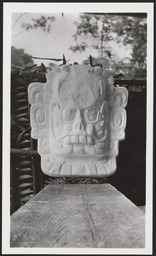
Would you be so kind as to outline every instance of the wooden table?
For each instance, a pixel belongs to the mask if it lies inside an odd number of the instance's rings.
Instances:
[[[17,247],[68,247],[85,248],[83,247],[96,248],[143,248],[145,244],[145,213],[136,206],[122,194],[109,184],[76,184],[72,185],[68,184],[59,184],[57,185],[49,185],[40,192],[11,216],[11,238],[10,247]]]

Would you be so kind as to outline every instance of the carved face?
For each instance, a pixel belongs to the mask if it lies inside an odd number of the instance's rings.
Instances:
[[[50,146],[52,154],[61,157],[75,158],[77,157],[98,159],[104,157],[107,146],[107,128],[108,110],[107,101],[105,101],[105,93],[106,81],[100,79],[100,76],[92,72],[86,72],[86,70],[80,66],[80,68],[75,70],[73,68],[72,72],[60,72],[54,80],[53,85],[53,93],[52,91],[53,98],[51,102],[51,116],[50,139]]]
[[[128,96],[128,92],[126,88],[113,86],[114,82],[108,71],[98,67],[92,67],[89,65],[75,65],[71,66],[65,65],[58,67],[54,67],[52,71],[46,74],[47,83],[34,83],[30,84],[28,90],[29,102],[31,105],[30,113],[32,130],[31,135],[34,139],[38,139],[38,152],[41,156],[41,167],[44,173],[50,176],[101,176],[106,177],[112,175],[116,169],[116,157],[118,154],[118,141],[125,139],[126,113],[125,108],[127,104]]]

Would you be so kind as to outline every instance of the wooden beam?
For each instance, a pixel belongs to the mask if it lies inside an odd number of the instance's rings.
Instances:
[[[36,150],[30,150],[32,149],[28,150],[18,149],[11,148],[11,154],[14,155],[19,155],[28,156],[39,157],[40,156]]]
[[[145,226],[144,228],[145,221],[144,212],[136,206],[122,194],[109,184],[76,184],[72,185],[66,184],[53,185],[51,184],[46,187],[32,199],[13,214],[11,218],[11,247],[69,247],[112,248],[143,248],[145,244],[144,245]]]
[[[119,12],[117,13],[85,13],[85,14],[100,15],[110,15],[125,16],[138,17],[143,18],[147,18],[147,13],[136,13],[138,12],[128,13]]]
[[[132,86],[132,85],[137,86],[146,87],[147,82],[145,81],[147,80],[132,80],[118,79],[114,79],[114,83],[115,85],[120,84],[118,85]]]

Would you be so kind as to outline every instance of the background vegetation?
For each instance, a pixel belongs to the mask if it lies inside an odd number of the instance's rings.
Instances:
[[[75,41],[75,45],[69,45],[70,50],[76,53],[84,52],[89,49],[94,49],[98,53],[94,59],[95,63],[98,62],[102,63],[104,67],[110,68],[113,75],[120,73],[122,73],[126,79],[146,79],[146,64],[147,30],[146,14],[121,14],[123,15],[115,14],[85,14],[79,14],[79,21],[75,22],[76,31],[73,37]],[[20,22],[21,30],[17,36],[24,32],[29,33],[30,30],[41,30],[48,34],[53,34],[53,28],[56,20],[55,15],[47,16],[42,15],[37,18],[31,18],[24,22]],[[17,50],[14,46],[12,49],[12,63],[17,65],[19,59],[19,65],[22,65],[20,58],[25,58],[25,61],[29,61],[32,62],[32,59],[25,55],[22,56],[22,49],[19,49],[19,52],[17,56]],[[122,49],[129,52],[129,57],[122,58],[121,55]],[[13,24],[13,29],[22,17],[28,13],[19,16],[17,21]],[[65,21],[67,14],[60,14]],[[51,63],[49,66],[55,65],[55,63]],[[85,63],[89,60],[84,60]]]

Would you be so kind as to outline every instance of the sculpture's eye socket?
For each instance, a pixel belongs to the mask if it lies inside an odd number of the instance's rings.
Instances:
[[[97,121],[98,119],[98,112],[95,107],[91,107],[85,110],[85,115],[87,122],[89,122],[93,123]]]
[[[73,121],[75,114],[75,109],[69,108],[65,108],[67,109],[63,109],[62,114],[62,119],[63,121],[67,121],[68,122]]]

